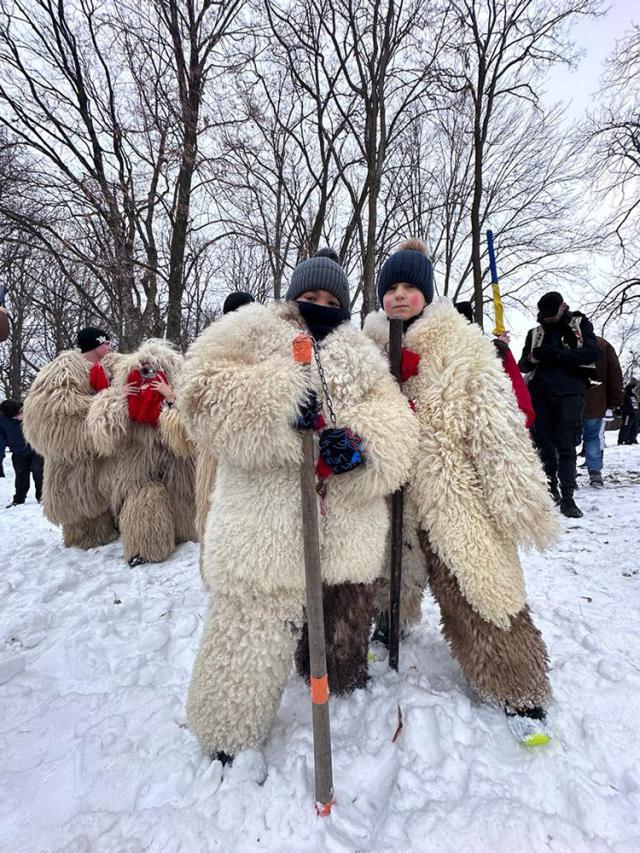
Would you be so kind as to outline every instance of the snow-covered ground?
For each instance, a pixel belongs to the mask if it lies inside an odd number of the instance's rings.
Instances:
[[[167,564],[129,569],[123,562],[120,542],[88,553],[62,547],[60,531],[45,521],[32,496],[24,507],[0,511],[0,850],[4,853],[113,853],[229,851],[404,853],[411,851],[640,851],[640,447],[611,447],[606,454],[607,489],[597,492],[582,483],[577,497],[586,517],[570,523],[554,553],[525,556],[530,603],[548,644],[553,665],[555,739],[549,746],[527,751],[512,739],[501,712],[476,702],[440,636],[436,607],[426,598],[423,623],[401,647],[401,673],[390,673],[384,660],[373,663],[369,689],[331,703],[336,804],[331,818],[314,816],[310,706],[305,685],[292,674],[265,751],[269,772],[264,785],[221,774],[220,766],[204,757],[185,725],[185,693],[208,601],[200,585],[196,545],[183,545]],[[9,460],[0,488],[2,506],[11,500],[12,474]],[[399,704],[405,725],[394,745]]]

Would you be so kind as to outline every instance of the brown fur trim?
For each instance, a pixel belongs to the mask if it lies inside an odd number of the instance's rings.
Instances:
[[[78,547],[85,550],[105,545],[117,539],[119,535],[110,513],[106,512],[94,518],[86,518],[76,522],[63,524],[63,538],[65,547]]]
[[[410,250],[417,251],[424,255],[425,257],[429,257],[429,253],[428,248],[425,242],[417,238],[411,238],[401,243],[397,248],[396,251]]]
[[[147,483],[138,489],[131,489],[124,502],[119,519],[126,561],[138,555],[148,562],[160,562],[166,559],[175,549],[175,532],[171,504],[167,490],[163,485],[156,483]]]
[[[194,494],[195,464],[193,458],[184,459],[176,458],[167,466],[163,479],[163,483],[168,493],[173,516],[176,544],[188,541],[197,541],[197,534],[195,522],[196,514],[195,498]]]
[[[548,677],[548,655],[542,636],[532,621],[529,610],[526,606],[515,616],[511,617],[509,630],[504,630],[483,619],[462,596],[456,579],[432,550],[426,532],[420,531],[421,546],[425,554],[430,588],[440,608],[443,633],[450,646],[453,657],[457,660],[470,683],[482,698],[502,704],[506,703],[516,708],[544,706],[548,703],[551,693]]]
[[[344,583],[335,585],[323,585],[324,619],[329,687],[332,695],[342,695],[350,693],[355,689],[365,687],[368,679],[368,650],[370,629],[373,612],[373,585]],[[308,680],[310,673],[308,627],[305,623],[296,651],[296,667],[299,674]]]

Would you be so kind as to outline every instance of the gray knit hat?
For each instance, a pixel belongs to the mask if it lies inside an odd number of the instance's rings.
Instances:
[[[340,265],[338,255],[334,250],[327,248],[318,251],[313,257],[306,260],[297,265],[293,272],[290,284],[285,297],[287,301],[294,301],[302,294],[309,291],[325,290],[337,298],[342,309],[350,313],[350,300],[348,280],[346,274]]]

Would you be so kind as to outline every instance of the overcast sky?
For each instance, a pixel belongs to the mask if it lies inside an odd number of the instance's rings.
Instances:
[[[565,68],[557,68],[550,77],[547,89],[547,97],[551,102],[562,101],[569,105],[568,118],[579,119],[590,106],[593,94],[598,88],[604,61],[613,52],[617,40],[621,39],[633,23],[640,23],[640,0],[611,0],[609,10],[605,16],[596,20],[587,19],[576,26],[572,36],[577,46],[585,51],[576,70],[572,71]]]

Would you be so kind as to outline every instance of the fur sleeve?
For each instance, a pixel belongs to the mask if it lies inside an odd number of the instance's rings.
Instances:
[[[129,425],[126,397],[122,388],[118,386],[112,386],[98,393],[93,399],[87,419],[87,427],[92,440],[95,452],[101,456],[109,456],[114,455],[119,445],[126,436]]]
[[[340,426],[347,426],[363,440],[363,451],[364,463],[354,471],[339,475],[343,483],[344,491],[367,500],[391,494],[408,480],[412,464],[416,458],[418,442],[418,422],[408,403],[392,377],[384,378],[378,382],[363,401],[356,405],[340,419]]]
[[[307,383],[303,369],[291,359],[262,346],[258,354],[252,342],[252,327],[247,324],[254,314],[248,307],[209,328],[189,353],[178,383],[176,404],[185,418],[187,429],[198,445],[218,458],[225,458],[238,467],[266,471],[283,465],[298,463],[301,458],[301,440],[293,425],[301,401],[305,398]],[[261,305],[257,315],[260,322],[270,321]]]
[[[194,457],[195,453],[195,446],[188,435],[184,421],[179,411],[175,406],[170,408],[166,406],[161,411],[158,424],[160,435],[164,443],[178,456],[184,458]]]
[[[470,414],[470,452],[490,512],[496,523],[518,545],[533,545],[541,549],[552,543],[560,533],[561,528],[556,518],[544,473],[510,386],[490,343],[479,336],[475,343],[475,376],[468,386],[468,406]]]
[[[93,397],[88,380],[88,373],[75,353],[63,353],[38,372],[25,401],[23,411],[23,429],[26,440],[40,455],[72,459],[94,451],[86,426],[86,417]]]
[[[363,440],[363,464],[353,471],[337,476],[341,483],[340,488],[358,498],[370,499],[390,494],[406,481],[417,454],[419,427],[417,419],[396,381],[389,373],[386,357],[382,356],[373,342],[353,328],[348,328],[331,345],[330,351],[338,381],[332,391],[333,402],[336,408],[337,426],[349,428]],[[347,389],[360,389],[354,399]]]

